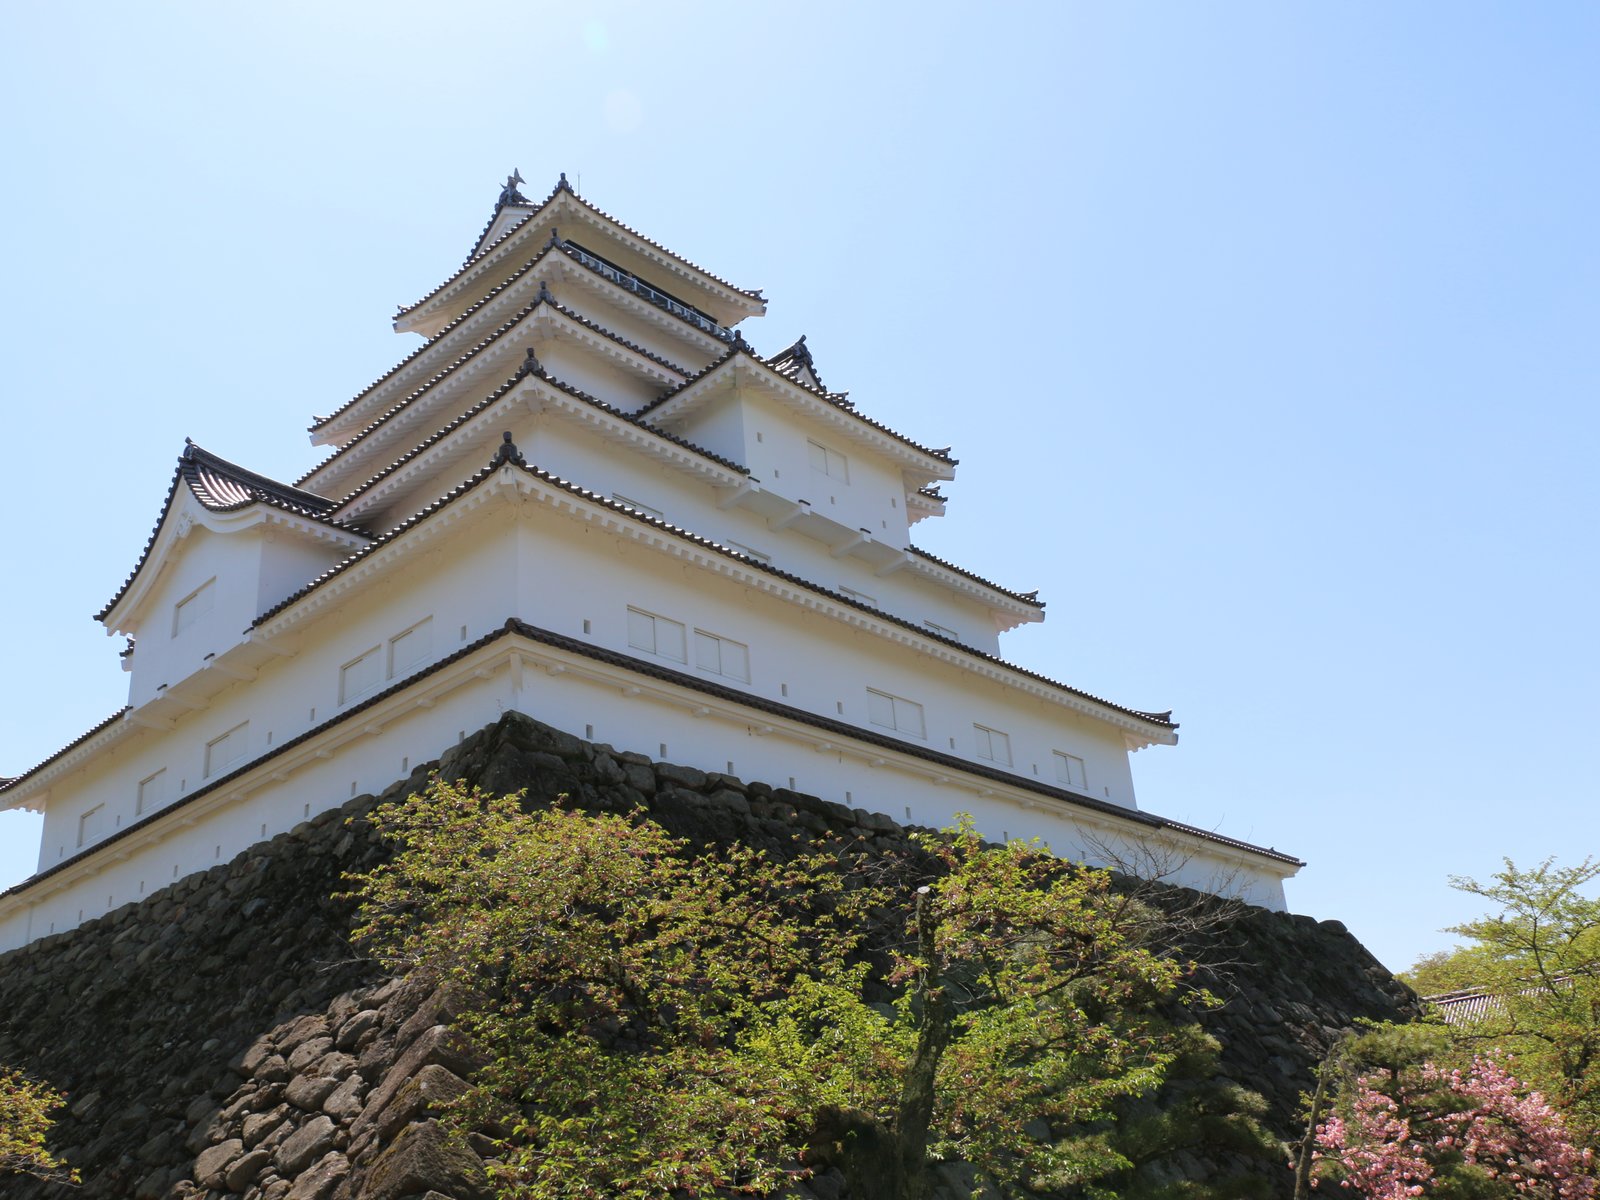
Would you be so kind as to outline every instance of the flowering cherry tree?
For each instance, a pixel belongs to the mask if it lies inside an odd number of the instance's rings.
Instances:
[[[1575,1147],[1560,1116],[1538,1093],[1523,1094],[1519,1081],[1490,1059],[1475,1058],[1468,1069],[1445,1069],[1430,1063],[1360,1075],[1340,1114],[1331,1116],[1316,1129],[1317,1183],[1336,1181],[1340,1187],[1373,1200],[1399,1200],[1414,1196],[1538,1197],[1542,1200],[1591,1200],[1597,1193],[1592,1150]]]

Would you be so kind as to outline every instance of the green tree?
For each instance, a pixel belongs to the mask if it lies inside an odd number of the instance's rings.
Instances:
[[[1449,930],[1468,939],[1463,964],[1496,1000],[1480,1018],[1457,1027],[1458,1037],[1468,1048],[1488,1046],[1511,1055],[1515,1070],[1565,1113],[1569,1128],[1586,1144],[1600,1143],[1600,897],[1594,894],[1600,863],[1588,858],[1574,867],[1557,867],[1552,858],[1524,871],[1507,858],[1503,869],[1486,882],[1458,876],[1450,881],[1455,888],[1488,901],[1499,911]]]
[[[65,1103],[58,1093],[14,1070],[0,1068],[0,1175],[23,1174],[42,1179],[75,1182],[78,1176],[46,1148],[46,1139],[52,1125],[52,1114]]]
[[[357,936],[391,968],[432,971],[455,988],[462,1027],[487,1057],[462,1120],[497,1133],[499,1195],[520,1198],[750,1194],[774,1189],[798,1163],[838,1165],[858,1195],[921,1200],[941,1159],[966,1159],[1006,1192],[1083,1182],[1130,1165],[1110,1144],[1055,1134],[1109,1116],[1113,1101],[1156,1088],[1181,1043],[1151,1006],[1179,995],[1187,966],[1158,951],[1160,921],[1101,873],[1072,867],[1026,846],[986,847],[968,825],[928,844],[933,863],[918,880],[842,845],[808,850],[783,863],[740,845],[698,855],[638,814],[630,818],[522,811],[517,798],[491,797],[437,781],[423,796],[378,808],[371,818],[396,850],[390,861],[350,881],[360,902]],[[863,931],[871,927],[895,941],[874,986]],[[876,1006],[865,993],[885,983],[892,991]]]

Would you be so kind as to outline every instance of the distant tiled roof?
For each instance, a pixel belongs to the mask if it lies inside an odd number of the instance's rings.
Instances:
[[[541,370],[537,377],[550,386],[595,408],[730,470],[747,475],[747,468],[676,435],[655,427],[637,416],[615,407]],[[519,372],[477,403],[355,488],[338,502],[341,508],[449,434],[495,404],[526,378],[526,373]]]
[[[1001,586],[975,573],[934,555],[911,544],[906,550],[918,557],[953,572],[1022,603],[1041,610],[1045,608],[1045,602],[1038,599],[1037,592],[1021,593]]]
[[[564,174],[541,205],[530,209],[529,220],[552,203],[563,190],[576,202],[604,220],[694,271],[734,292],[759,302],[766,303],[759,289],[743,289],[670,250],[600,209],[578,195],[567,181]],[[491,244],[477,249],[458,271],[416,302],[399,308],[397,315],[404,315],[419,309],[451,286],[487,254],[497,248],[526,225],[525,221],[519,223]]]
[[[933,450],[860,413],[847,398],[847,394],[821,391],[782,371],[756,354],[740,335],[726,351],[703,370],[661,396],[641,410],[642,415],[650,413],[708,377],[740,355],[781,381],[841,410],[859,421],[925,455],[953,465],[960,461],[951,456],[949,447]]]
[[[688,374],[685,369],[614,334],[555,301],[542,296],[520,310],[429,378],[426,382],[398,401],[341,445],[331,454],[300,478],[301,483],[310,479],[336,460],[349,449],[406,408],[425,392],[490,346],[543,305],[583,327],[680,375]],[[567,390],[594,404],[710,457],[719,457],[655,428],[587,394],[562,385]],[[487,400],[473,407],[464,417],[481,410]],[[720,459],[741,472],[744,468]]]
[[[524,472],[548,484],[619,513],[639,523],[661,529],[712,552],[736,560],[761,573],[773,576],[883,621],[900,626],[921,636],[1078,698],[1144,722],[1170,729],[1179,728],[1168,713],[1154,713],[1128,708],[1014,664],[920,625],[761,561],[660,518],[656,518],[533,466],[518,466]],[[492,477],[499,467],[491,466],[478,471],[449,492],[332,567],[300,589],[261,614],[252,624],[259,626],[340,575]]]
[[[211,453],[187,440],[158,518],[136,564],[116,593],[94,617],[102,621],[126,594],[148,559],[180,484],[186,485],[199,503],[211,512],[228,512],[259,503],[362,536],[369,536],[364,529],[337,521],[328,515],[336,505],[330,499],[252,472]]]

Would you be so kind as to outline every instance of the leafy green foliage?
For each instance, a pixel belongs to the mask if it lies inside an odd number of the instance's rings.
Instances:
[[[461,1119],[495,1134],[499,1195],[526,1200],[585,1197],[633,1198],[764,1193],[807,1164],[837,1164],[859,1195],[914,1200],[927,1194],[934,1162],[964,1158],[1001,1185],[1042,1189],[1091,1180],[1132,1162],[1107,1139],[1039,1135],[1109,1118],[1115,1101],[1154,1090],[1185,1044],[1152,1008],[1179,995],[1188,966],[1162,952],[1164,919],[1112,887],[1106,874],[1073,867],[1027,846],[986,847],[969,825],[927,842],[931,865],[869,863],[841,845],[801,852],[785,863],[739,845],[697,855],[647,819],[522,810],[519,802],[437,782],[423,796],[378,808],[371,818],[397,851],[389,862],[349,881],[361,903],[357,934],[391,969],[432,971],[455,991],[462,1028],[487,1058]],[[887,984],[894,1003],[869,1004],[864,995]],[[888,968],[871,986],[871,961]],[[884,942],[864,945],[870,927]]]
[[[53,1113],[64,1105],[64,1099],[56,1092],[16,1071],[0,1068],[0,1175],[23,1174],[43,1179],[75,1182],[78,1176],[47,1149],[46,1140],[51,1127]]]
[[[1498,911],[1450,930],[1468,939],[1466,965],[1476,977],[1471,981],[1496,997],[1481,1018],[1456,1028],[1466,1049],[1489,1048],[1509,1056],[1516,1072],[1562,1110],[1573,1133],[1586,1144],[1600,1143],[1600,897],[1595,886],[1600,877],[1600,863],[1588,858],[1574,867],[1558,868],[1550,858],[1531,869],[1520,869],[1508,858],[1503,869],[1484,884],[1469,878],[1453,878],[1452,886],[1490,902]]]

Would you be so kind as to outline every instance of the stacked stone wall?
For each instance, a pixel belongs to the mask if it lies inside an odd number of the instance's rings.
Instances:
[[[537,801],[566,795],[575,806],[608,811],[642,810],[692,842],[789,846],[796,832],[844,834],[884,853],[910,852],[907,833],[887,818],[793,792],[613,751],[513,715],[467,739],[378,798],[361,796],[223,864],[83,926],[0,956],[0,1062],[23,1068],[69,1094],[53,1144],[82,1174],[85,1200],[475,1200],[486,1195],[480,1144],[451,1134],[439,1121],[474,1069],[470,1051],[451,1033],[448,1003],[419,980],[381,978],[349,945],[351,905],[336,898],[343,872],[371,868],[382,853],[359,817],[378,801],[424,785],[432,770],[498,791],[528,790]],[[1285,1138],[1295,1133],[1296,1104],[1322,1054],[1355,1019],[1410,1016],[1413,999],[1339,923],[1245,908],[1214,936],[1218,970],[1209,981],[1225,1003],[1201,1019],[1221,1044],[1224,1073],[1267,1098],[1270,1128]],[[7,1178],[0,1195],[24,1200],[63,1194],[56,1185]],[[1185,1172],[1199,1178],[1224,1166],[1200,1153],[1188,1157]],[[826,1199],[844,1196],[836,1175],[801,1190]],[[949,1195],[966,1196],[954,1171]],[[1286,1169],[1272,1187],[1287,1195]]]

